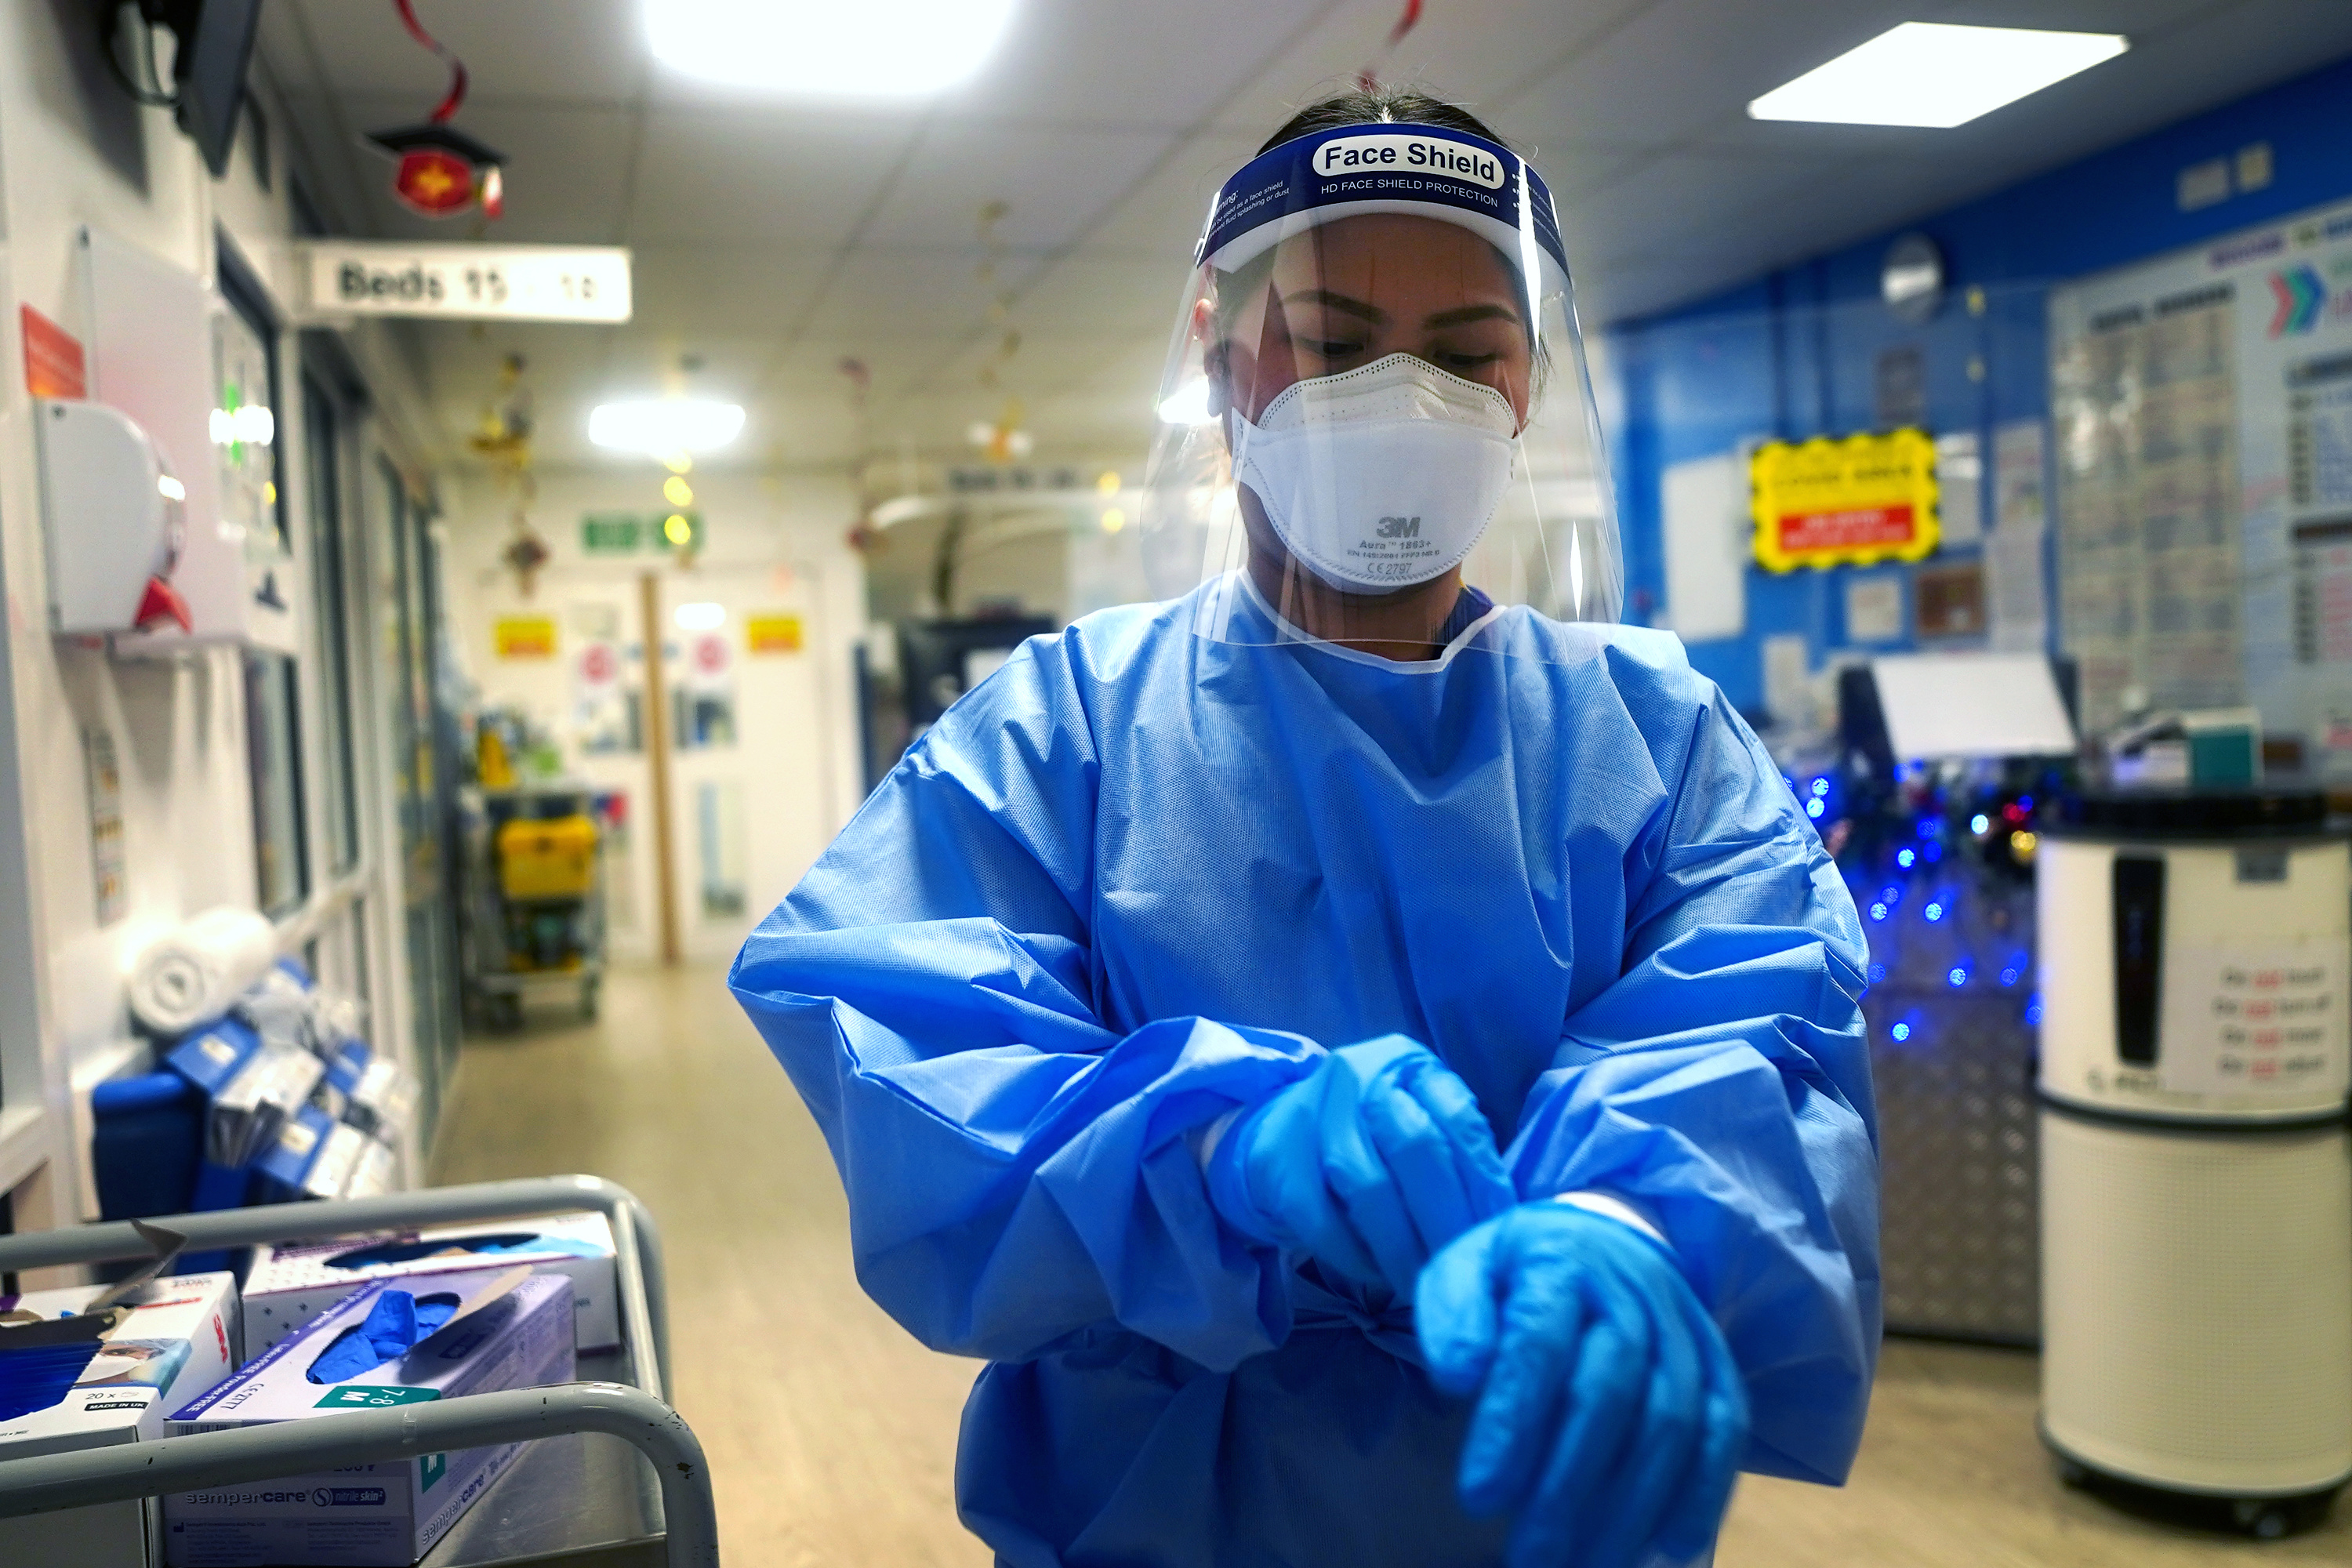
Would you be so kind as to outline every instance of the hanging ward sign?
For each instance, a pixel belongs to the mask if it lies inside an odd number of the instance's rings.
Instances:
[[[621,323],[632,317],[631,252],[625,247],[372,243],[336,241],[314,242],[297,247],[304,256],[310,317],[390,316]]]

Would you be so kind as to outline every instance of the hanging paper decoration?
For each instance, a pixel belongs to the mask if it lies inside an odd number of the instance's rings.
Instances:
[[[503,356],[494,395],[485,405],[468,442],[470,449],[488,463],[508,504],[512,538],[501,555],[502,562],[515,573],[521,595],[528,599],[534,592],[536,574],[550,557],[551,551],[528,517],[528,508],[536,499],[536,480],[530,469],[533,396],[523,376],[528,363],[521,354],[510,353]]]
[[[485,405],[468,444],[474,452],[502,470],[520,471],[530,466],[533,416],[533,394],[522,378],[528,363],[521,354],[510,353],[503,356],[494,400]]]
[[[967,430],[967,439],[980,449],[987,461],[1003,466],[1027,457],[1034,449],[1034,439],[1023,426],[1024,410],[1018,397],[1008,397],[994,421],[975,421]]]
[[[534,594],[536,573],[545,564],[551,553],[544,540],[530,524],[525,515],[519,510],[511,517],[517,531],[501,555],[501,560],[516,575],[519,588],[523,597],[528,598]]]
[[[463,62],[424,28],[415,14],[413,0],[394,0],[394,7],[412,37],[451,66],[450,88],[426,121],[371,132],[365,140],[398,160],[394,181],[394,195],[411,210],[429,218],[449,218],[478,205],[489,219],[503,216],[502,155],[450,123],[467,92],[468,76]]]
[[[1360,86],[1368,92],[1378,86],[1380,69],[1386,65],[1399,44],[1414,28],[1421,17],[1424,0],[1404,0],[1402,12],[1376,56],[1357,74]]]
[[[990,462],[1002,465],[1027,456],[1034,447],[1033,437],[1022,427],[1024,410],[1019,398],[1007,395],[994,421],[978,421],[970,426],[967,437]],[[1002,330],[996,345],[976,372],[979,384],[992,392],[1001,388],[1002,373],[1018,352],[1022,342],[1020,331],[1009,324],[1010,311],[1017,295],[1011,289],[999,289],[992,300],[989,314],[992,325]],[[993,199],[980,207],[977,227],[984,256],[978,273],[982,281],[993,288],[997,281],[997,265],[1007,248],[996,227],[1011,211],[1008,203]]]

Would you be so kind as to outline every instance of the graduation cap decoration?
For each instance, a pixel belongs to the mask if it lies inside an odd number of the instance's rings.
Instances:
[[[452,74],[448,91],[425,121],[372,132],[365,140],[398,160],[394,184],[394,197],[423,216],[439,218],[458,215],[478,203],[487,216],[497,219],[503,212],[502,154],[449,123],[465,98],[469,77],[462,61],[424,28],[415,16],[413,0],[394,0],[394,6],[406,30],[419,43],[449,63]]]
[[[372,132],[366,140],[398,160],[393,192],[404,205],[426,217],[440,218],[462,213],[478,202],[488,217],[499,217],[502,212],[502,184],[500,170],[505,156],[448,123],[430,121]]]

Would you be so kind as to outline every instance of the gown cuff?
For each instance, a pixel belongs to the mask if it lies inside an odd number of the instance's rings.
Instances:
[[[1207,1171],[1217,1147],[1232,1126],[1251,1107],[1236,1106],[1194,1131],[1190,1135],[1192,1150],[1202,1171]]]
[[[1643,1209],[1617,1194],[1595,1190],[1581,1190],[1557,1194],[1553,1201],[1619,1221],[1641,1232],[1672,1251],[1672,1247],[1662,1232]]]

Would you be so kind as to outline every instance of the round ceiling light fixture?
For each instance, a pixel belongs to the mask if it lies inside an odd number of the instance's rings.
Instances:
[[[716,449],[730,444],[742,431],[746,415],[741,405],[705,399],[639,399],[604,404],[591,411],[588,434],[593,444],[610,449],[663,458]]]
[[[915,98],[938,92],[971,76],[992,56],[1010,25],[1016,0],[863,0],[854,5],[816,4],[814,0],[645,0],[643,13],[647,41],[656,60],[678,73],[718,84],[757,91],[841,98]]]

